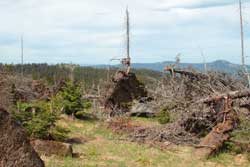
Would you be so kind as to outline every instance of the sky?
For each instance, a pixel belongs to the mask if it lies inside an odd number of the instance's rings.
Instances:
[[[45,63],[54,64],[58,63],[95,64],[119,63],[109,61],[114,58],[118,59],[125,56],[125,12],[127,5],[130,11],[131,29],[131,52],[132,62],[137,63],[145,63],[167,61],[174,61],[177,54],[180,54],[181,62],[196,63],[203,62],[205,57],[206,62],[211,62],[219,59],[227,60],[233,63],[241,63],[239,9],[238,0],[39,0],[0,0],[0,18],[1,22],[0,31],[0,62],[5,63],[21,63],[20,38],[22,35],[24,39],[24,63]],[[245,38],[246,64],[250,64],[250,0],[242,0],[243,6],[243,11]]]

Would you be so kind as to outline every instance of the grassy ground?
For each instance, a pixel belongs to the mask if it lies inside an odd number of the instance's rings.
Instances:
[[[83,143],[79,144],[73,144],[74,153],[79,153],[79,158],[66,158],[53,156],[49,157],[41,156],[45,162],[47,167],[167,167],[225,167],[230,166],[246,167],[250,166],[247,155],[236,155],[224,153],[207,161],[199,160],[192,156],[193,148],[187,147],[178,147],[163,151],[159,149],[145,145],[141,145],[117,139],[124,137],[113,134],[110,130],[106,129],[103,123],[97,122],[82,121],[78,120],[73,121],[66,117],[63,117],[59,124],[71,130],[70,137],[82,138]],[[147,121],[141,119],[132,121],[142,122],[147,125]],[[149,126],[157,124],[156,122],[152,121],[148,122]]]

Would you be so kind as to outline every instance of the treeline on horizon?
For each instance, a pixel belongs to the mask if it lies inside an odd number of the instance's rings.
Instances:
[[[119,69],[113,67],[109,69],[107,68],[102,68],[88,67],[70,64],[64,64],[50,65],[46,63],[40,64],[23,64],[25,65],[17,64],[0,64],[0,71],[13,75],[22,75],[22,72],[25,77],[29,77],[35,80],[46,80],[50,84],[54,84],[61,80],[71,80],[73,76],[74,81],[79,82],[83,82],[86,87],[90,88],[95,87],[99,84],[104,82],[110,80],[115,73]],[[131,69],[137,75],[138,79],[147,85],[152,85],[156,80],[160,80],[162,76],[161,72],[145,69]]]

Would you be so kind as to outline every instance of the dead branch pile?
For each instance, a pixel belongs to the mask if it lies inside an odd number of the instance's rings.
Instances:
[[[112,129],[113,132],[118,133],[125,133],[123,132],[129,133],[134,131],[134,129],[140,127],[138,126],[133,124],[131,120],[131,118],[127,117],[118,117],[114,118],[108,122],[108,128]]]
[[[160,127],[142,128],[138,128],[133,131],[129,136],[129,139],[134,142],[140,142],[145,143],[150,142],[170,142],[178,145],[183,144],[197,144],[199,143],[199,139],[194,135],[186,131],[184,127],[178,122],[170,124],[167,126]]]
[[[6,110],[10,108],[15,102],[16,101],[15,98],[15,88],[16,90],[14,82],[11,81],[8,76],[4,74],[0,74],[0,106],[6,109]]]
[[[218,102],[212,102],[208,103],[209,99],[216,97],[223,99],[227,94],[228,91],[233,98],[233,103],[235,108],[240,108],[239,104],[246,99],[235,99],[237,98],[249,96],[249,91],[246,91],[242,82],[227,75],[222,73],[211,73],[207,75],[181,70],[174,70],[175,76],[167,75],[163,82],[156,90],[152,91],[150,96],[153,96],[155,104],[158,108],[158,112],[163,106],[171,113],[178,113],[178,117],[177,121],[158,128],[148,128],[135,130],[130,136],[132,141],[146,142],[147,141],[169,141],[175,144],[197,144],[200,142],[201,138],[208,134],[213,128],[215,126],[222,122],[223,122],[224,116],[221,111],[223,104]]]
[[[12,119],[8,112],[0,108],[0,162],[0,167],[44,167],[44,163],[43,162],[35,151],[30,144],[27,136],[26,133],[22,127],[16,122]]]
[[[0,74],[0,106],[1,106],[7,110],[9,110],[12,106],[16,104],[17,101],[26,102],[28,102],[36,100],[49,100],[51,96],[56,95],[62,88],[65,83],[64,81],[60,81],[57,85],[53,86],[48,86],[45,82],[38,80],[32,80],[28,78],[20,78],[19,76],[15,76],[6,74]]]

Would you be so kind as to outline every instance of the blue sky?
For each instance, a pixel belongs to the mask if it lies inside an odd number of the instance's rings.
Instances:
[[[131,17],[131,28],[132,32],[131,37],[131,54],[133,62],[156,62],[174,60],[176,55],[181,52],[181,62],[193,62],[195,63],[203,61],[200,51],[202,49],[206,58],[206,62],[210,62],[219,59],[224,59],[236,63],[241,63],[239,16],[238,0],[59,0],[0,0],[0,18],[1,22],[0,31],[0,62],[7,63],[20,63],[20,37],[23,33],[24,39],[24,51],[25,55],[24,59],[26,63],[59,63],[98,64],[107,64],[111,58],[120,58],[124,56],[125,26],[125,9],[128,4]],[[245,38],[246,58],[247,64],[250,64],[250,0],[242,0],[245,31]]]

